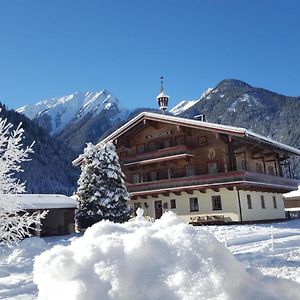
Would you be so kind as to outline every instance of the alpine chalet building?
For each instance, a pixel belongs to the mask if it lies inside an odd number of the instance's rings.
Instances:
[[[103,140],[103,142],[111,141],[115,143],[122,169],[126,177],[126,184],[131,196],[131,204],[135,212],[138,207],[143,208],[146,215],[156,219],[160,218],[164,212],[171,210],[187,222],[196,224],[207,223],[243,222],[285,219],[284,203],[282,194],[298,189],[298,181],[285,176],[283,165],[287,165],[290,157],[300,155],[299,150],[257,134],[243,128],[221,125],[198,120],[193,120],[162,114],[143,112],[128,122]],[[164,113],[167,104],[168,96],[164,94],[163,85],[157,99]]]

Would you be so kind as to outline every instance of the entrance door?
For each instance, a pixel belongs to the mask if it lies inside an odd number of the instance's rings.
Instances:
[[[162,201],[155,201],[155,218],[158,219],[162,216]]]

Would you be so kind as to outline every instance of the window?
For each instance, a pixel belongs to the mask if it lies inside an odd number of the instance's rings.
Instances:
[[[241,169],[243,170],[247,170],[247,161],[244,159],[242,159],[241,162]]]
[[[213,196],[211,197],[212,201],[212,209],[215,210],[222,210],[221,196],[217,195],[219,196]]]
[[[172,209],[176,209],[176,199],[171,199],[170,202],[170,208]]]
[[[194,176],[195,174],[195,167],[193,166],[187,166],[186,169],[186,175],[189,176]]]
[[[157,148],[157,143],[154,141],[150,142],[148,144],[148,149],[149,151],[153,151],[157,150],[158,146]]]
[[[218,172],[217,166],[217,162],[208,162],[208,173],[210,174],[214,174]]]
[[[277,209],[277,203],[276,198],[277,197],[273,196],[273,205],[274,209]]]
[[[247,197],[247,201],[248,209],[252,209],[252,204],[251,197],[248,193]]]
[[[184,145],[185,143],[185,136],[177,136],[176,139],[176,145]]]
[[[120,159],[124,159],[127,155],[127,151],[124,151],[120,152],[120,156],[119,154]]]
[[[207,137],[205,136],[201,136],[203,137],[199,137],[198,140],[198,145],[202,145],[200,146],[205,145],[207,144]]]
[[[275,175],[274,168],[273,166],[268,166],[268,174],[271,175]]]
[[[267,208],[265,206],[265,202],[264,197],[265,196],[261,195],[261,208],[263,209]]]
[[[167,139],[163,140],[163,146],[164,148],[168,148],[172,146],[172,144],[171,139]]]
[[[157,172],[155,171],[151,171],[150,175],[151,177],[151,181],[157,180]]]
[[[136,153],[138,154],[146,152],[145,151],[145,144],[143,143],[141,144],[136,145]]]
[[[190,207],[190,212],[192,212],[199,211],[198,198],[194,197],[196,198],[191,198],[189,199]]]
[[[257,173],[263,173],[263,167],[261,163],[256,163],[256,169]]]
[[[132,175],[132,182],[135,183],[140,183],[140,174],[138,173],[136,173]]]

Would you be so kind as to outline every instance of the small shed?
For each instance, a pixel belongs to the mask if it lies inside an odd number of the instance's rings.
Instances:
[[[74,219],[75,215],[75,209],[77,204],[75,199],[64,195],[52,194],[18,194],[14,195],[7,195],[13,198],[12,200],[17,201],[21,209],[32,212],[48,210],[46,217],[42,220],[42,224],[41,231],[37,231],[33,232],[34,235],[39,236],[47,236],[62,235],[69,234],[75,232],[75,223]]]
[[[299,185],[298,190],[283,194],[285,210],[287,218],[300,218],[300,187]]]

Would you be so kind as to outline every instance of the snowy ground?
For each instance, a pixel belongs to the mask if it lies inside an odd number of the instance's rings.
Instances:
[[[219,226],[210,226],[204,228],[216,236],[218,240],[227,245],[228,249],[233,253],[236,258],[244,264],[249,273],[255,274],[255,269],[260,270],[264,275],[277,277],[300,283],[300,219],[278,223],[255,225]],[[34,256],[57,245],[67,245],[79,237],[75,235],[57,237],[41,239],[33,238],[27,239],[20,243],[18,247],[8,248],[0,248],[0,299],[37,299],[37,288],[33,282],[33,278],[32,273]],[[271,239],[271,232],[273,232],[273,246]],[[298,289],[298,284],[293,287]],[[300,293],[300,284],[299,286],[299,295]]]
[[[281,278],[289,279],[300,283],[300,219],[270,224],[250,225],[220,226],[207,227],[217,238],[217,239],[225,244],[227,239],[227,245],[230,250],[239,261],[243,262],[246,267],[259,269],[265,275],[275,276]],[[273,230],[273,247],[271,236]]]

